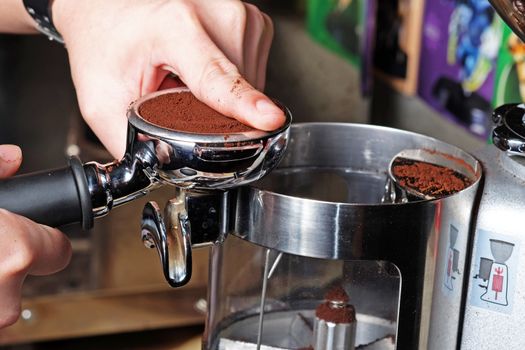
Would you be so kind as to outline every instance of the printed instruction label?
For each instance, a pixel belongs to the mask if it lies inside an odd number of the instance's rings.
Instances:
[[[470,297],[470,304],[482,308],[494,311],[508,314],[512,312],[513,301],[516,282],[517,272],[519,268],[518,260],[519,254],[519,241],[515,238],[492,232],[481,229],[477,231],[477,240],[475,248],[475,255],[472,267],[471,280],[472,287]]]

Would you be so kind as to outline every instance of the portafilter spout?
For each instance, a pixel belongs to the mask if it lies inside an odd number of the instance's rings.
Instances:
[[[288,139],[291,115],[285,107],[276,102],[285,111],[286,123],[277,130],[269,132],[254,130],[246,132],[227,134],[198,134],[167,129],[151,123],[141,116],[139,108],[141,104],[164,94],[175,94],[189,91],[184,88],[175,88],[147,95],[131,104],[127,112],[128,120],[127,144],[124,158],[107,164],[89,162],[84,164],[76,157],[70,158],[68,167],[18,176],[0,181],[0,208],[25,216],[39,223],[55,227],[79,222],[85,230],[90,229],[93,225],[94,218],[105,215],[113,208],[145,195],[152,190],[166,184],[185,189],[176,203],[168,204],[169,211],[177,211],[166,231],[162,216],[155,204],[149,202],[143,213],[142,236],[147,246],[156,246],[159,251],[168,281],[173,285],[185,284],[191,274],[191,244],[197,245],[209,242],[218,242],[221,229],[205,230],[193,229],[189,237],[190,220],[184,220],[186,211],[185,205],[191,204],[190,212],[201,207],[194,215],[201,215],[211,197],[217,197],[221,203],[223,194],[229,189],[246,184],[261,178],[276,166],[284,154]],[[215,217],[222,214],[212,206],[206,209]],[[179,266],[188,262],[189,272],[183,278],[185,268]],[[195,198],[200,198],[199,205],[195,205]],[[172,225],[175,221],[180,222],[182,226]],[[173,260],[183,257],[184,261],[178,262]],[[163,232],[173,233],[167,236]]]

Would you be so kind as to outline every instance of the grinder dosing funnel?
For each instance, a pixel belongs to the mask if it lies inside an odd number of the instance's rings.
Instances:
[[[279,129],[269,132],[255,130],[246,132],[226,134],[200,134],[170,130],[149,122],[140,115],[139,108],[141,104],[164,94],[188,93],[187,88],[175,88],[147,95],[133,103],[128,110],[128,126],[126,151],[123,158],[107,164],[92,162],[82,164],[78,158],[72,156],[67,167],[19,176],[0,181],[0,208],[25,216],[39,223],[54,226],[80,222],[85,230],[92,227],[94,217],[105,215],[114,207],[145,195],[150,191],[165,184],[174,185],[181,188],[203,191],[217,190],[222,191],[249,183],[262,177],[277,165],[284,153],[287,143],[291,116],[287,109],[276,102],[284,111],[286,118],[285,124]],[[146,207],[143,228],[143,239],[150,246],[157,241],[161,242],[159,249],[165,246],[173,250],[174,243],[183,244],[173,251],[180,253],[188,250],[189,239],[187,234],[174,240],[173,235],[163,242],[161,215],[154,204]],[[191,244],[220,241],[218,237],[198,237],[198,233],[208,233],[205,229],[192,231]],[[177,274],[169,273],[165,277],[181,275],[179,263],[174,264],[179,267]],[[181,281],[181,277],[172,279],[175,286]],[[191,259],[191,254],[183,253],[184,260]],[[191,272],[191,262],[188,276],[182,280],[187,281]],[[151,236],[144,232],[150,228]],[[161,258],[169,255],[163,252]],[[182,222],[183,227],[189,224]]]
[[[388,169],[388,175],[383,202],[402,203],[414,200],[431,200],[447,196],[466,188],[472,183],[476,181],[477,174],[473,168],[464,161],[457,157],[430,149],[422,149],[406,149],[399,152],[394,156],[390,162]]]

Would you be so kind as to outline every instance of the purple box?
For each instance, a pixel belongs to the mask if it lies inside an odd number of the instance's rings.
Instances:
[[[502,24],[487,0],[469,0],[465,1],[443,0],[426,1],[422,32],[422,40],[418,90],[418,95],[447,118],[456,122],[482,138],[486,138],[490,130],[490,121],[492,109],[491,103],[494,89],[494,76],[498,51],[501,44]]]

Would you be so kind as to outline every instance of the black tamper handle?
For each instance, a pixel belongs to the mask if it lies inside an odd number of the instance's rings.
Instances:
[[[86,177],[81,161],[76,157],[70,157],[68,166],[63,168],[21,175],[5,179],[0,181],[0,208],[19,214],[39,223],[54,227],[60,226],[72,223],[81,223],[84,229],[90,229],[93,225],[93,214],[90,194]]]

